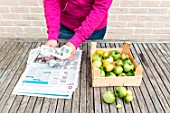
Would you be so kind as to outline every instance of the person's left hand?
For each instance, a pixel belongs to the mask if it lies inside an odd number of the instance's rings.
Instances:
[[[67,43],[66,45],[72,48],[72,51],[70,57],[65,60],[71,60],[75,54],[76,52],[76,48],[72,43],[68,42]]]

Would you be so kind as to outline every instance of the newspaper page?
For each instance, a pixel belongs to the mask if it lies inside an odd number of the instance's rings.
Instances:
[[[42,97],[55,98],[59,98],[70,99],[72,95],[73,91],[75,91],[75,90],[77,86],[78,76],[80,68],[81,58],[82,51],[81,50],[77,50],[76,53],[71,61],[69,61],[64,65],[63,66],[59,65],[49,66],[49,57],[44,57],[41,53],[41,48],[39,47],[35,49],[32,49],[29,55],[29,57],[27,61],[27,65],[25,70],[14,89],[12,93],[14,94],[21,95],[37,96]]]

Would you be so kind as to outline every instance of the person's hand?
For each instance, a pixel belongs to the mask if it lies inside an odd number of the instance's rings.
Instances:
[[[66,45],[72,48],[72,51],[70,57],[65,60],[71,60],[75,54],[76,52],[76,48],[72,43],[68,42]]]
[[[57,41],[55,40],[48,40],[45,45],[53,48],[56,48],[57,44]]]

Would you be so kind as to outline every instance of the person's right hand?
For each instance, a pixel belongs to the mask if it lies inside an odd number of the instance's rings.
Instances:
[[[53,48],[56,48],[57,44],[57,41],[55,40],[48,40],[45,45]]]

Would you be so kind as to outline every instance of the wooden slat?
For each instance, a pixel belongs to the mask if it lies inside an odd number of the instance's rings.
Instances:
[[[87,99],[87,113],[94,113],[94,106],[93,102],[94,104],[93,90],[94,88],[92,86],[92,79],[91,66],[89,66],[91,65],[87,66],[87,85],[86,83],[87,91],[87,95],[86,93]],[[87,51],[88,49],[87,54],[88,52],[87,56],[88,56],[87,60],[87,64],[90,64],[90,44],[86,44],[87,46]]]
[[[26,49],[24,50],[25,54],[24,52],[19,59],[18,61],[16,58],[17,62],[15,63],[13,64],[15,64],[14,68],[13,68],[11,73],[10,74],[7,78],[5,82],[5,85],[4,83],[2,88],[1,86],[1,91],[3,92],[5,91],[4,95],[1,99],[1,102],[4,102],[0,104],[4,105],[2,104],[8,105],[3,108],[3,109],[7,111],[11,106],[11,104],[15,98],[15,95],[10,95],[16,83],[17,79],[19,76],[16,75],[23,73],[22,72],[20,69],[19,71],[20,67],[21,69],[20,63],[22,63],[21,65],[25,65],[23,61],[24,58],[25,61],[26,62],[25,56],[30,46],[31,45],[25,45]],[[7,103],[5,104],[5,103],[7,99]],[[18,56],[20,56],[19,53]],[[15,77],[12,76],[15,75]],[[9,96],[9,100],[8,98]],[[19,69],[18,68],[19,66]]]
[[[151,69],[152,71],[151,67],[153,66],[150,66],[151,62],[148,58],[148,56],[147,56],[145,51],[142,49],[140,51],[138,47],[135,43],[134,45],[136,50],[142,52],[143,53],[147,63],[149,67],[143,66],[145,69],[144,74],[146,71],[148,79],[143,79],[147,81],[147,80],[151,80],[148,82],[146,82],[146,87],[148,87],[148,92],[151,93],[150,95],[153,100],[153,104],[154,104],[156,109],[158,113],[161,112],[163,112],[163,110],[160,103],[160,99],[159,101],[157,97],[156,98],[157,94],[157,91],[159,87],[158,86],[154,78],[154,74],[152,74]],[[151,87],[149,87],[150,85],[150,81],[152,85]],[[153,90],[154,89],[156,89],[156,92]],[[152,87],[153,85],[153,88]],[[158,104],[155,104],[156,103]]]
[[[10,42],[0,42],[0,46],[1,50],[0,48],[0,53],[1,55],[3,51],[4,53],[4,49],[5,51],[8,46],[9,46]]]
[[[108,104],[104,102],[102,98],[101,98],[102,110],[103,113],[108,113],[109,112],[109,108]],[[102,97],[103,93],[108,90],[105,88],[107,87],[103,87],[101,88],[100,89],[101,93],[101,97]],[[102,44],[101,44],[98,46],[102,48],[106,48],[106,47],[104,43]]]
[[[34,105],[33,113],[39,113],[41,111],[43,100],[45,98],[39,97],[37,97],[37,98]]]
[[[80,87],[81,91],[80,89],[80,113],[86,113],[87,108],[86,103],[87,99],[86,96],[87,98],[86,89],[87,84],[86,86],[87,78],[86,80],[87,76],[86,78],[87,74],[87,71],[86,73],[87,68],[86,67],[91,64],[87,64],[87,56],[88,58],[87,53],[87,44],[82,44],[83,47],[81,49],[83,50],[81,66],[82,72],[81,70],[80,78],[81,82],[79,83],[81,83],[79,87]]]
[[[154,93],[152,89],[150,88],[152,88],[151,84],[150,84],[149,80],[146,76],[146,73],[143,72],[143,79],[141,85],[142,83],[143,88],[140,89],[142,94],[143,96],[144,94],[144,99],[147,105],[146,105],[148,109],[149,112],[154,112],[155,113],[156,111],[154,107],[152,97],[150,97],[148,92],[152,92]],[[131,50],[133,51],[131,51],[133,55],[133,56],[138,63],[142,64],[142,63],[139,59],[139,55],[140,51],[138,49],[137,52],[132,44],[131,46]],[[133,108],[135,112],[138,111],[137,108],[133,105],[134,101],[138,98],[136,98],[138,94],[137,94],[133,92],[133,93],[135,96],[133,97],[135,97],[132,103]],[[148,89],[151,89],[151,90],[152,91],[148,91],[147,89],[148,86],[149,88]],[[145,67],[145,65],[142,65],[142,67]]]
[[[51,103],[52,99],[46,98],[44,98],[44,99],[40,113],[48,113],[49,107]]]

